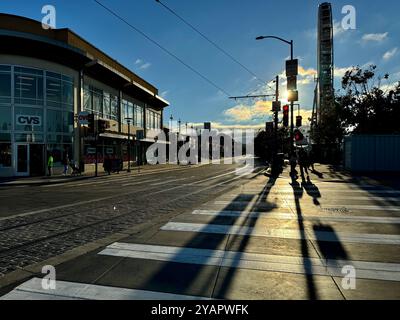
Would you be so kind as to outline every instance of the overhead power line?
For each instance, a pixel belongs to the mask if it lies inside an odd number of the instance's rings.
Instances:
[[[172,57],[187,68],[196,74],[211,85],[229,97],[230,95],[228,92],[219,86],[214,82],[208,78],[198,71],[193,67],[188,64],[176,55],[161,45],[161,44],[154,40],[149,36],[126,20],[126,19],[122,17],[117,13],[99,1],[97,0],[93,0],[111,14],[127,25],[135,31],[141,35],[149,41],[158,47],[163,51]]]
[[[250,74],[257,80],[263,83],[265,85],[266,81],[262,79],[247,67],[239,61],[229,53],[199,30],[189,22],[166,5],[159,0],[154,0],[157,2],[163,6],[163,7],[174,15],[193,30],[225,55],[231,59],[234,62],[240,66]]]

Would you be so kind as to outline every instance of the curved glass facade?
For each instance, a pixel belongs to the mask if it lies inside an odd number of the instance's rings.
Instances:
[[[72,159],[74,127],[74,87],[73,78],[54,72],[21,66],[7,65],[0,65],[0,170],[6,168],[14,168],[15,173],[38,174],[44,173],[47,156],[52,153],[56,165],[61,165],[64,156],[68,153],[70,159]]]

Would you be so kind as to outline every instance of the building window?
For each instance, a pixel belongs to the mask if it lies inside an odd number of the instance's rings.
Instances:
[[[143,108],[141,106],[135,105],[135,123],[134,125],[139,128],[143,128]]]
[[[1,107],[0,105],[0,131],[11,131],[12,127],[11,123],[12,121],[11,107]]]
[[[123,100],[122,103],[122,123],[126,124],[128,123],[127,118],[134,119],[134,104],[126,100]],[[132,125],[132,120],[130,122]]]
[[[0,104],[10,104],[11,102],[11,67],[9,66],[0,66]]]
[[[119,111],[119,104],[118,97],[116,96],[111,95],[110,103],[111,113],[111,117],[109,117],[113,120],[118,121],[119,114],[118,109]]]
[[[93,100],[93,104],[92,109],[94,114],[96,114],[100,117],[103,117],[103,92],[100,90],[96,88],[92,88]]]
[[[12,150],[11,143],[1,143],[0,141],[0,168],[7,168],[12,166]]]
[[[19,67],[15,67],[14,84],[14,98],[16,104],[31,105],[43,105],[43,71],[32,69]]]
[[[73,80],[72,78],[55,73],[51,72],[46,72],[46,93],[47,105],[51,107],[67,109],[73,111]]]
[[[50,132],[62,132],[62,122],[63,124],[62,117],[62,111],[57,110],[53,110],[49,109],[48,111],[47,109],[47,131]]]

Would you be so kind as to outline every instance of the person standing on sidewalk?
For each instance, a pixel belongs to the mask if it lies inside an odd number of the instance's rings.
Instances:
[[[52,176],[52,170],[54,163],[54,159],[51,153],[50,152],[50,156],[49,154],[47,165],[48,169],[48,176]]]

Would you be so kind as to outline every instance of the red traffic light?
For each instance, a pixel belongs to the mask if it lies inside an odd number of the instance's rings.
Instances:
[[[289,105],[284,105],[283,107],[283,111],[284,113],[288,113],[289,111]]]

